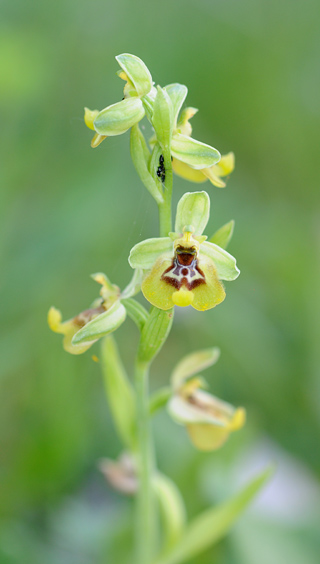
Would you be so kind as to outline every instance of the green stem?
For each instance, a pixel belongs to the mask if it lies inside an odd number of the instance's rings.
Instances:
[[[170,148],[163,151],[165,174],[164,192],[163,194],[164,198],[164,202],[161,204],[159,204],[159,211],[160,233],[160,237],[166,237],[171,230],[172,232],[172,218],[171,203],[172,197],[173,177],[172,168],[171,153]]]
[[[138,434],[138,454],[139,476],[139,488],[137,502],[137,564],[150,564],[151,560],[154,555],[156,540],[156,525],[152,486],[152,475],[154,471],[153,452],[150,427],[148,387],[148,379],[149,363],[138,361],[137,359],[135,373],[136,394],[137,406]]]

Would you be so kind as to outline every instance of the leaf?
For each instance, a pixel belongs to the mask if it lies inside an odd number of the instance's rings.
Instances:
[[[145,323],[148,319],[149,315],[145,308],[138,302],[131,298],[126,299],[121,301],[125,307],[127,311],[128,316],[132,319],[141,332]]]
[[[166,555],[156,560],[154,564],[181,564],[194,558],[213,545],[226,535],[238,517],[245,509],[272,475],[273,470],[269,467],[259,475],[246,487],[238,494],[228,501],[218,506],[208,510],[199,515],[187,526],[181,539]]]
[[[135,422],[135,403],[133,390],[120,358],[114,338],[110,336],[103,340],[101,349],[102,357],[102,365],[105,387],[108,401],[118,433],[126,446],[133,449],[135,442],[134,436]]]

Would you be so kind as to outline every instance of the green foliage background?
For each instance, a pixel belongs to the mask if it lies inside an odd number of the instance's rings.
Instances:
[[[116,77],[115,54],[130,52],[142,57],[157,83],[183,82],[189,86],[188,104],[201,109],[192,122],[195,137],[215,146],[222,152],[235,151],[236,168],[225,191],[203,184],[213,199],[208,235],[233,217],[237,224],[230,250],[237,258],[242,274],[237,282],[228,285],[225,304],[204,314],[189,310],[178,311],[172,336],[153,368],[152,387],[166,383],[174,363],[188,351],[217,344],[222,349],[221,359],[208,375],[213,393],[248,409],[248,426],[219,452],[204,456],[194,451],[183,431],[162,414],[156,418],[155,427],[160,465],[183,489],[189,516],[233,491],[243,460],[250,466],[249,451],[276,443],[280,458],[289,456],[287,468],[300,468],[292,489],[302,491],[302,504],[290,520],[282,515],[284,508],[290,513],[290,499],[284,498],[277,514],[281,491],[275,494],[275,509],[269,516],[264,509],[243,518],[230,537],[192,564],[253,564],[266,562],[304,564],[317,563],[317,512],[305,504],[304,490],[312,486],[315,500],[320,495],[316,480],[320,472],[319,427],[319,211],[318,204],[319,58],[319,3],[315,0],[240,0],[84,1],[29,2],[4,0],[1,5],[0,42],[0,93],[2,150],[0,227],[1,305],[0,517],[0,564],[99,564],[130,561],[131,502],[121,498],[106,485],[95,464],[100,457],[116,457],[121,450],[105,402],[99,365],[91,361],[91,353],[75,358],[62,351],[60,337],[52,334],[46,326],[47,309],[55,304],[67,318],[86,308],[96,296],[97,287],[88,274],[103,270],[122,288],[131,275],[127,259],[131,246],[143,238],[157,235],[157,208],[140,183],[130,161],[128,134],[106,140],[96,151],[90,148],[91,133],[83,125],[83,107],[102,108],[122,98],[123,82]],[[130,321],[116,335],[129,370],[138,336]],[[175,177],[175,202],[187,190],[198,187]]]

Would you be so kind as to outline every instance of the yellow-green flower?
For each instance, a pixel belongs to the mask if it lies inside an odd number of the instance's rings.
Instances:
[[[132,267],[142,269],[146,272],[141,288],[146,299],[153,305],[160,309],[167,310],[175,305],[183,307],[190,305],[199,311],[203,311],[214,307],[223,301],[225,297],[225,293],[221,280],[234,280],[239,274],[235,259],[226,251],[214,243],[206,241],[207,237],[202,235],[209,218],[210,201],[207,192],[186,193],[178,203],[175,227],[175,232],[166,237],[145,240],[134,246],[130,253],[129,262]]]
[[[118,76],[127,82],[124,88],[124,99],[101,110],[90,110],[86,107],[84,119],[85,123],[88,127],[96,132],[91,142],[93,148],[97,147],[106,137],[119,135],[125,132],[142,119],[145,114],[145,110],[142,98],[146,98],[146,103],[149,94],[154,97],[152,78],[148,69],[141,59],[133,55],[127,53],[115,57],[122,70],[118,72]]]
[[[181,160],[173,155],[172,166],[175,173],[180,176],[192,182],[201,183],[209,180],[214,185],[221,188],[225,187],[226,183],[221,179],[230,175],[234,169],[235,163],[234,153],[232,152],[225,155],[222,155],[220,160],[217,164],[199,169]],[[189,121],[195,114],[198,110],[196,108],[188,107],[181,114],[181,116],[176,126],[176,130],[185,136],[190,137],[192,133],[192,128]]]
[[[168,404],[168,410],[173,419],[186,427],[192,443],[200,450],[208,451],[216,449],[223,445],[231,432],[241,429],[245,422],[245,411],[242,407],[236,408],[203,390],[205,383],[202,377],[198,376],[190,378],[199,371],[211,366],[218,360],[220,352],[218,348],[214,348],[190,354],[178,364],[173,372],[171,379],[173,394]]]
[[[120,300],[121,297],[119,288],[111,283],[103,273],[93,274],[92,278],[102,286],[100,293],[101,297],[96,300],[89,309],[85,310],[76,316],[68,320],[63,322],[61,313],[58,309],[51,307],[48,313],[48,323],[51,330],[64,335],[63,346],[66,351],[72,354],[82,354],[87,350],[99,339],[116,330],[124,321],[126,317],[126,310]]]

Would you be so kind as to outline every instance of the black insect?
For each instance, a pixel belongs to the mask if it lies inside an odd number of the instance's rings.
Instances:
[[[165,181],[165,175],[164,158],[162,154],[161,154],[159,158],[159,165],[156,172],[157,175],[160,179],[163,184]]]

